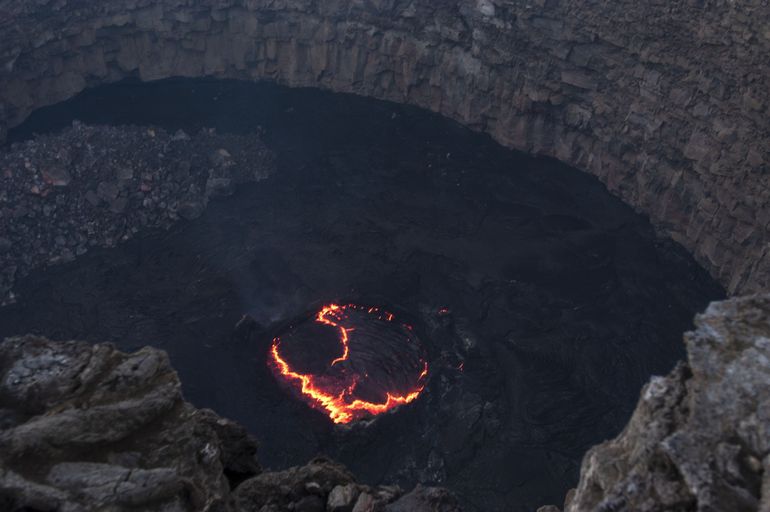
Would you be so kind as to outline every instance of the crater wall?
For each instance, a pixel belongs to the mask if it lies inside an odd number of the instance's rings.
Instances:
[[[558,159],[598,177],[615,194],[650,217],[661,233],[681,243],[732,293],[756,291],[770,287],[770,94],[767,84],[770,77],[770,7],[765,0],[676,0],[639,2],[629,0],[107,0],[0,0],[0,139],[6,130],[21,123],[34,109],[64,100],[89,87],[134,76],[148,81],[181,75],[274,81],[291,86],[318,87],[422,106],[490,135],[505,146]]]

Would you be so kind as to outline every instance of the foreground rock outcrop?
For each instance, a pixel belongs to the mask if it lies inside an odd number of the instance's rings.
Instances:
[[[130,355],[119,352],[112,345],[60,342],[29,336],[9,339],[0,344],[0,510],[79,511],[107,507],[111,510],[198,510],[276,512],[285,510],[351,512],[381,511],[458,512],[456,499],[444,489],[419,487],[404,496],[398,487],[360,485],[344,467],[323,458],[280,472],[261,472],[256,457],[257,446],[243,428],[207,410],[199,410],[182,400],[179,382],[164,352],[147,347]],[[697,329],[685,335],[689,360],[678,365],[667,377],[654,377],[643,391],[637,409],[625,430],[615,439],[592,448],[585,457],[578,486],[567,498],[566,511],[770,511],[770,295],[738,298],[715,303],[696,319]]]
[[[678,510],[701,511],[770,511],[770,294],[736,299],[711,304],[705,313],[696,318],[696,330],[685,335],[689,361],[679,364],[667,377],[654,377],[644,389],[635,413],[624,431],[615,439],[592,448],[584,458],[579,486],[567,499],[566,512],[602,511],[630,511],[645,512]]]
[[[231,194],[239,183],[263,180],[274,171],[274,157],[257,135],[222,135],[206,130],[190,135],[181,131],[171,134],[160,128],[91,126],[77,123],[56,134],[42,136],[13,146],[0,154],[0,303],[14,301],[13,286],[15,280],[41,267],[71,260],[95,247],[111,247],[146,229],[167,228],[180,219],[192,219],[200,216],[210,199]]]
[[[179,382],[164,352],[148,348],[129,355],[119,352],[109,345],[94,345],[78,342],[54,343],[42,338],[27,337],[6,340],[0,347],[0,412],[4,428],[0,434],[0,501],[8,511],[31,506],[38,510],[89,510],[108,505],[141,507],[147,509],[228,509],[230,504],[228,475],[232,478],[253,476],[260,471],[255,457],[257,446],[240,426],[218,417],[210,411],[197,410],[182,399]]]
[[[241,426],[217,416],[213,411],[197,409],[182,399],[179,381],[164,352],[149,347],[128,355],[107,344],[92,345],[82,342],[53,342],[43,338],[28,336],[5,340],[0,346],[0,511],[28,510],[73,512],[97,510],[190,511],[303,511],[368,512],[380,510],[454,512],[459,510],[453,497],[447,491],[419,487],[404,496],[398,487],[371,487],[357,484],[353,476],[343,467],[325,459],[316,459],[305,466],[274,473],[261,473],[256,457],[257,445]]]

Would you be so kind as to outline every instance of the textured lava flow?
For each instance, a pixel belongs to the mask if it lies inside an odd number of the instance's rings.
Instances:
[[[423,356],[423,350],[410,325],[396,321],[394,314],[375,307],[368,307],[352,304],[342,305],[332,304],[322,308],[315,316],[274,339],[271,348],[271,366],[276,377],[294,390],[311,406],[324,411],[336,423],[346,423],[369,416],[380,414],[416,399],[424,388],[428,372],[428,365]]]

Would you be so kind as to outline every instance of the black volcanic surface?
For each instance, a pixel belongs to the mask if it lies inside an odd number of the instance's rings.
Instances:
[[[167,350],[182,379],[187,399],[245,424],[261,442],[260,462],[274,469],[304,462],[321,451],[345,463],[365,482],[434,483],[457,491],[469,510],[533,510],[543,503],[558,503],[576,481],[580,459],[588,447],[616,434],[627,420],[643,383],[653,374],[665,374],[684,353],[680,334],[690,327],[692,315],[723,293],[682,248],[656,237],[649,223],[611,195],[595,179],[550,160],[530,158],[501,148],[487,138],[420,110],[355,97],[253,84],[177,80],[144,85],[124,83],[87,92],[69,102],[40,111],[11,136],[18,139],[80,119],[84,122],[154,124],[193,131],[205,126],[241,133],[264,130],[264,139],[277,156],[278,172],[267,181],[243,187],[235,196],[211,203],[202,217],[164,232],[148,233],[111,250],[94,250],[72,263],[35,274],[19,282],[20,303],[0,310],[0,336],[32,332],[60,339],[112,340],[127,351],[148,344]],[[290,397],[274,378],[266,362],[272,339],[291,322],[325,303],[342,300],[387,305],[412,315],[432,368],[427,388],[418,400],[365,426],[335,427],[327,416]],[[233,338],[233,325],[248,312],[263,326],[248,339]]]

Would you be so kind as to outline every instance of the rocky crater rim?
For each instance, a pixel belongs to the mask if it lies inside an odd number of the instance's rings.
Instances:
[[[490,135],[506,147],[556,158],[597,177],[615,194],[649,217],[661,232],[680,243],[733,294],[766,289],[770,283],[770,216],[768,92],[770,37],[762,22],[770,16],[770,7],[761,1],[696,3],[680,1],[656,6],[625,0],[608,4],[587,4],[581,1],[461,0],[436,4],[427,0],[376,0],[369,2],[336,2],[244,0],[181,2],[177,0],[87,3],[71,1],[29,3],[19,0],[0,1],[0,132],[17,125],[37,108],[64,100],[89,87],[133,77],[148,81],[177,76],[269,80],[291,86],[316,87],[416,105],[434,111]]]

